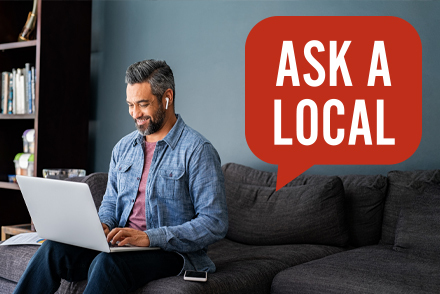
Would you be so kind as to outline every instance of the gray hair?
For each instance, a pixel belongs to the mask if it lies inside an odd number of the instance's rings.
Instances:
[[[126,72],[125,81],[126,83],[131,85],[137,83],[147,82],[150,83],[152,94],[155,95],[158,99],[161,103],[162,97],[167,89],[171,89],[173,92],[173,96],[175,100],[175,88],[173,72],[166,62],[161,60],[155,60],[151,59],[137,62],[129,66]]]

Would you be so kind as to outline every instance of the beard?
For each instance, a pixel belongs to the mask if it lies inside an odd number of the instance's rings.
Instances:
[[[150,120],[144,125],[138,125],[135,118],[135,125],[139,133],[143,136],[147,136],[153,134],[159,130],[160,130],[163,125],[165,117],[165,109],[164,111],[162,104],[158,104],[160,105],[158,110],[156,111],[155,115],[156,119],[154,120],[153,121],[152,117],[147,115],[140,118],[138,119],[143,119]]]

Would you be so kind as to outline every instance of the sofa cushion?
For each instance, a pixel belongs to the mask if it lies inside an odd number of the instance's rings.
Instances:
[[[349,245],[356,247],[377,244],[381,236],[383,211],[387,187],[387,180],[385,176],[381,175],[346,175],[341,177],[345,192],[345,211],[349,232]],[[276,173],[257,170],[249,167],[233,163],[229,163],[222,166],[227,187],[230,182],[234,182],[252,185],[268,187],[276,187]],[[313,185],[328,180],[329,176],[321,175],[300,175],[287,184],[285,187],[291,187],[305,185]]]
[[[16,283],[2,278],[0,278],[0,293],[13,293],[14,290],[16,286]]]
[[[205,283],[197,283],[184,281],[182,277],[171,277],[151,282],[135,293],[146,293],[164,294],[173,293],[180,293],[203,294],[208,293],[229,294],[270,293],[270,289],[274,276],[279,272],[292,266],[329,255],[344,251],[340,248],[330,246],[305,244],[291,245],[265,246],[255,246],[242,244],[231,241],[226,238],[208,247],[208,254],[216,265],[217,271],[212,274],[208,274],[208,281]]]
[[[385,176],[381,175],[346,175],[341,177],[344,186],[345,196],[346,219],[348,223],[350,236],[349,243],[351,246],[358,247],[378,244],[381,237],[381,233],[383,214],[387,185],[387,180]]]
[[[385,203],[383,220],[381,244],[394,245],[396,227],[400,213],[403,208],[410,208],[414,202],[414,199],[421,198],[425,192],[427,190],[431,189],[433,185],[440,185],[440,170],[427,170],[425,171],[393,171],[388,173],[388,190]]]
[[[75,177],[65,179],[68,181],[82,182],[88,184],[91,191],[95,206],[98,211],[99,208],[106,190],[107,182],[108,178],[108,174],[100,172],[101,173],[93,173],[87,176],[83,177]]]
[[[347,251],[316,260],[287,269],[279,273],[274,279],[272,286],[272,294],[282,294],[295,293],[301,294],[320,293],[337,294],[341,293],[366,294],[386,293],[391,294],[414,293],[440,293],[440,280],[438,276],[440,269],[440,262],[417,257],[392,250],[392,246],[386,245],[374,245]]]
[[[13,245],[11,246],[0,246],[0,278],[12,281],[13,282],[17,282],[23,273],[26,268],[29,261],[39,247],[38,245]]]
[[[344,192],[341,180],[337,177],[329,177],[324,181],[311,185],[284,187],[277,191],[274,187],[267,187],[227,181],[225,186],[228,207],[229,223],[229,229],[226,237],[237,242],[254,245],[302,244],[306,243],[345,246],[348,239],[348,233],[344,217]]]
[[[440,185],[433,184],[425,189],[424,193],[413,199],[411,207],[402,208],[398,221],[394,246],[394,250],[440,260]]]

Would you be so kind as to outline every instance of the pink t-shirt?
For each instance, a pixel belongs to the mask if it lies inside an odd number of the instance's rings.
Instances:
[[[148,143],[150,142],[145,142],[144,153],[144,164],[143,171],[137,195],[136,200],[129,217],[126,226],[135,229],[143,231],[147,230],[146,229],[146,223],[145,200],[146,186],[149,172],[154,152],[156,146],[156,142]]]

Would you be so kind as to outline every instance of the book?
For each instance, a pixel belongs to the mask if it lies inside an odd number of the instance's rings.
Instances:
[[[15,85],[16,93],[15,97],[16,99],[16,108],[15,113],[18,114],[25,114],[25,88],[24,90],[25,85],[23,71],[22,69],[17,69]]]
[[[11,73],[9,72],[4,72],[5,78],[5,82],[4,95],[5,99],[4,104],[4,108],[3,113],[6,114],[8,113],[8,106],[10,87],[10,77]]]
[[[36,112],[35,111],[35,99],[36,87],[35,89],[36,81],[36,77],[35,68],[33,65],[31,68],[31,74],[32,82],[31,80],[32,89],[31,87],[32,95],[32,113]]]
[[[3,90],[4,88],[4,77],[2,73],[2,81],[0,87],[0,114],[3,114],[4,96]]]
[[[24,82],[24,90],[25,108],[25,113],[29,113],[29,78],[30,64],[26,62],[25,67],[23,70]]]
[[[13,69],[12,72],[12,80],[11,78],[12,84],[12,90],[11,88],[12,94],[12,113],[10,114],[15,114],[16,112],[17,107],[16,106],[17,97],[15,96],[17,95],[16,88],[17,73],[16,69]]]
[[[20,87],[20,77],[21,69],[17,69],[16,72],[14,80],[14,114],[20,114],[21,108],[21,103],[20,94],[21,96],[19,85]]]
[[[2,76],[1,95],[1,106],[0,106],[2,115],[3,114],[7,114],[8,103],[9,97],[9,73],[7,72],[2,72]]]
[[[13,114],[13,87],[14,89],[13,83],[14,75],[15,74],[11,73],[9,75],[9,91],[8,108],[8,114]]]
[[[24,104],[23,106],[24,101],[24,97],[23,96],[24,92],[22,86],[23,88],[24,83],[22,80],[23,77],[21,68],[17,69],[16,68],[15,88],[15,109],[14,113],[17,114],[23,114],[24,108]]]
[[[35,67],[29,63],[25,63],[25,68],[12,69],[12,72],[2,72],[2,77],[0,85],[0,114],[31,114],[35,112],[35,98],[36,88],[35,90],[36,80]]]
[[[32,74],[30,69],[27,73],[27,107],[27,111],[29,114],[33,113],[32,108],[32,78],[31,76]]]

